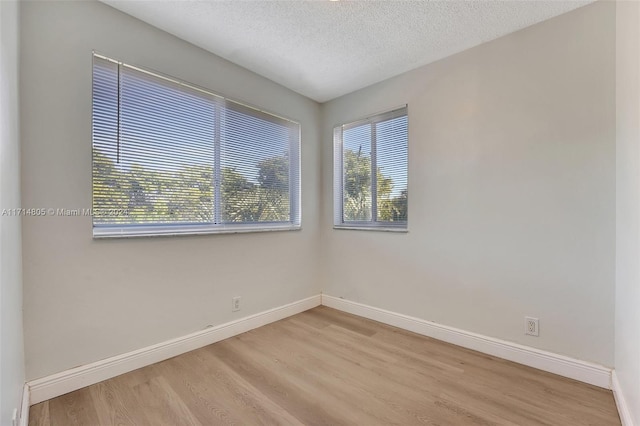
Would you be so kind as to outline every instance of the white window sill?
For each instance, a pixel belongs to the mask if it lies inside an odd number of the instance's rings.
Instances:
[[[397,227],[379,226],[362,226],[340,225],[334,225],[333,229],[340,230],[347,230],[370,231],[393,232],[398,233],[408,233],[408,228]]]
[[[280,225],[261,226],[254,224],[250,225],[220,226],[187,225],[177,226],[140,226],[118,227],[93,227],[93,239],[120,238],[149,237],[183,236],[194,235],[227,234],[234,233],[247,233],[301,230],[301,226],[288,224]]]

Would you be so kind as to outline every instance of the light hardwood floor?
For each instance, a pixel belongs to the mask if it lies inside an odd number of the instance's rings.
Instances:
[[[228,424],[251,425],[294,424],[321,425],[420,425],[620,425],[612,392],[472,351],[324,307],[318,307],[306,312],[180,356],[117,377],[33,406],[30,411],[30,425],[207,425]]]

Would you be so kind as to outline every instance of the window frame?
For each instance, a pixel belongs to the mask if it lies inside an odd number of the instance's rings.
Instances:
[[[302,131],[300,123],[292,119],[275,114],[245,102],[229,98],[213,91],[171,76],[146,68],[123,62],[93,51],[92,56],[92,112],[91,153],[92,175],[91,182],[92,212],[95,208],[95,148],[94,109],[94,85],[93,78],[96,58],[118,64],[118,73],[121,66],[125,66],[150,75],[159,79],[183,86],[190,90],[200,91],[217,99],[218,107],[223,106],[227,109],[250,111],[250,116],[257,118],[268,116],[270,121],[276,120],[287,122],[292,133],[288,140],[289,174],[289,221],[239,222],[215,222],[220,217],[220,210],[224,201],[220,196],[221,188],[221,180],[220,151],[222,142],[218,134],[214,143],[215,152],[218,157],[214,159],[215,167],[213,171],[214,178],[212,189],[216,195],[213,200],[214,219],[209,223],[193,223],[189,222],[157,224],[96,224],[92,215],[92,234],[94,239],[164,236],[197,235],[302,230],[302,198],[301,141]],[[219,129],[220,124],[214,126]]]
[[[407,164],[406,168],[407,182],[407,195],[409,183],[409,164],[408,121],[409,113],[407,104],[374,114],[364,118],[334,126],[333,138],[334,160],[334,229],[355,230],[365,230],[396,232],[408,232],[408,210],[406,221],[378,221],[377,216],[377,176],[373,179],[373,171],[377,169],[377,141],[375,137],[375,124],[395,118],[407,116]],[[344,221],[344,152],[343,135],[345,131],[366,124],[372,126],[371,155],[371,170],[372,174],[371,185],[371,220],[365,221]],[[408,209],[408,195],[407,197],[407,211]]]

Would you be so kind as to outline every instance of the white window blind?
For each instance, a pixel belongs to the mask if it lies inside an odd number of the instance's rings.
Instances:
[[[111,60],[94,54],[93,77],[93,224],[95,237],[255,231],[300,228],[299,124],[235,102],[183,82]]]
[[[408,156],[408,125],[407,110],[406,106],[401,108],[351,123],[339,126],[334,129],[334,223],[336,227],[374,229],[407,229],[408,189]]]

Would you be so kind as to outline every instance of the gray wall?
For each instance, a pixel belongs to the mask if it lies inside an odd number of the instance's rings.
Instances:
[[[617,220],[616,259],[615,368],[623,394],[629,406],[634,424],[640,425],[640,2],[617,2],[616,27],[617,32],[616,83],[617,175],[616,186]]]
[[[20,217],[0,216],[0,223],[0,425],[11,425],[11,417],[14,409],[20,409],[23,385],[25,381],[22,308],[22,274]],[[0,186],[0,210],[20,207],[20,157],[18,102],[18,3],[11,1],[0,1]]]
[[[21,69],[22,191],[24,207],[87,208],[91,206],[91,69],[92,49],[125,62],[157,70],[298,121],[302,127],[302,231],[184,237],[92,240],[91,217],[27,217],[23,219],[25,335],[27,379],[33,379],[156,343],[320,293],[317,269],[319,221],[319,104],[98,2],[21,2]],[[231,314],[231,297],[242,295],[243,310]]]
[[[447,325],[607,365],[613,366],[615,247],[615,3],[598,2],[340,98],[323,105],[323,291],[328,294]],[[332,126],[406,103],[409,109],[409,232],[405,234],[364,231],[332,230]],[[540,318],[540,337],[524,336],[524,315]]]

